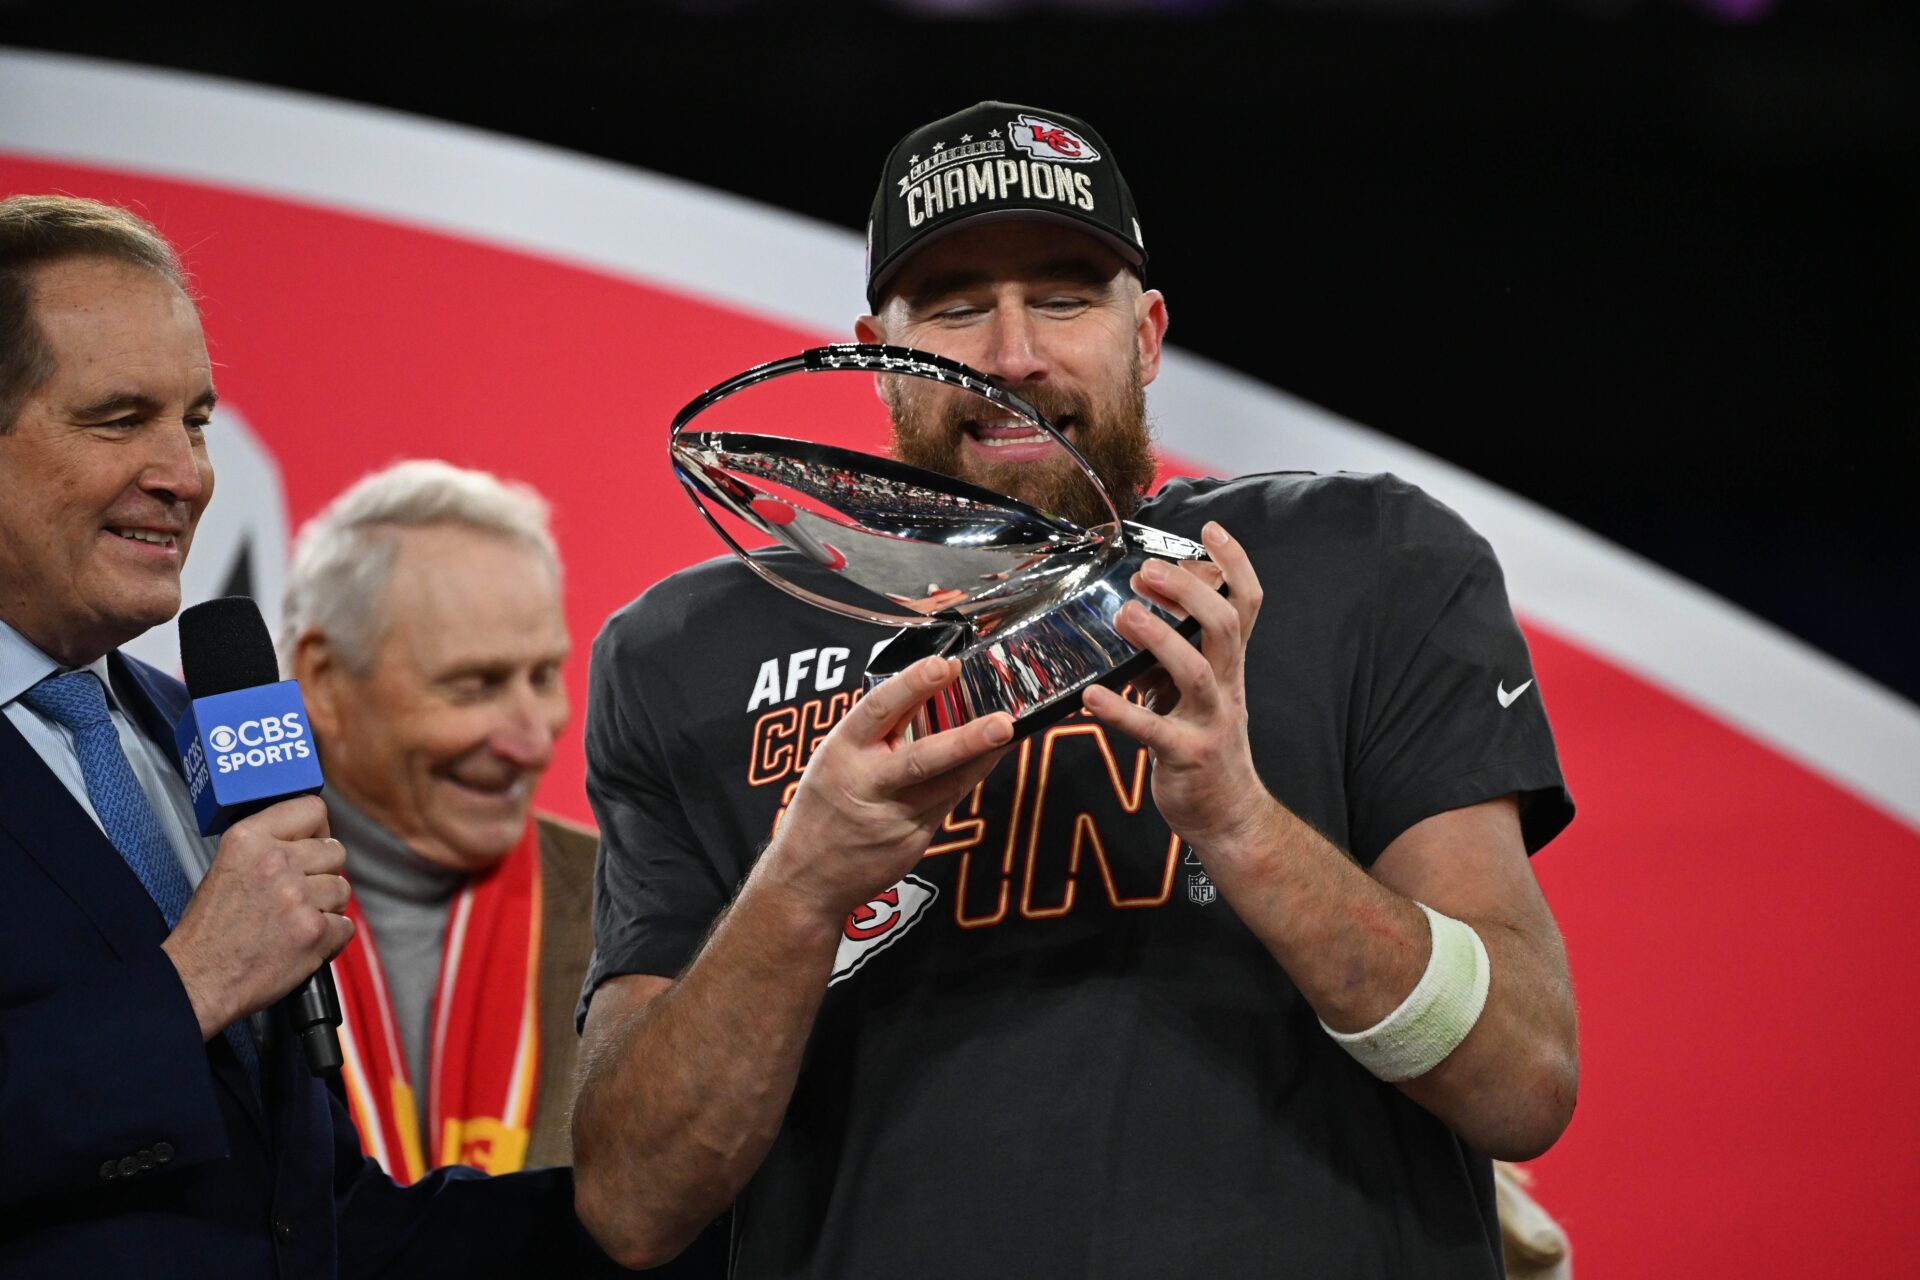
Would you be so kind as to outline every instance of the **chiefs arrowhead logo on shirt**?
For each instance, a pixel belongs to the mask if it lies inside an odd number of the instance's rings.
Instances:
[[[1080,135],[1065,127],[1040,117],[1023,114],[1008,126],[1009,139],[1018,149],[1037,159],[1057,162],[1090,163],[1100,159],[1100,153]]]
[[[926,909],[939,895],[938,886],[917,876],[910,875],[879,896],[851,912],[845,922],[829,986],[836,984],[855,972],[870,959],[897,941],[922,918]]]

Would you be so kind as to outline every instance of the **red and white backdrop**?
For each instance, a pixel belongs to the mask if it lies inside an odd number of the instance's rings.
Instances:
[[[1170,471],[1393,470],[1426,486],[1488,534],[1504,560],[1581,814],[1535,864],[1569,942],[1582,1017],[1583,1091],[1573,1128],[1535,1167],[1540,1195],[1569,1227],[1584,1276],[1909,1275],[1902,1212],[1916,1182],[1917,1093],[1905,1077],[1920,1048],[1911,929],[1920,883],[1920,711],[1727,603],[1469,474],[1180,351],[1149,394]],[[665,573],[717,550],[670,476],[663,447],[670,414],[700,389],[755,362],[845,336],[860,307],[861,246],[854,235],[667,179],[471,131],[275,91],[67,59],[0,53],[0,193],[66,191],[134,205],[183,247],[200,293],[222,401],[214,443],[219,489],[188,574],[197,597],[244,577],[273,613],[290,530],[361,473],[402,456],[438,456],[531,482],[555,503],[576,653],[567,675],[576,710],[584,703],[585,645],[609,612]],[[543,807],[586,818],[577,735],[544,783]],[[881,448],[879,418],[863,408],[843,443]],[[155,633],[145,652],[171,663],[171,635]]]

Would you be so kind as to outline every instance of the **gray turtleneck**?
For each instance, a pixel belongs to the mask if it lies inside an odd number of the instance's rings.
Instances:
[[[434,995],[438,983],[444,936],[453,898],[467,882],[468,874],[426,861],[329,785],[322,794],[328,806],[331,832],[346,848],[346,874],[374,942],[406,1058],[428,1153],[433,1150],[430,1136],[424,1133],[428,1115],[427,1085]]]

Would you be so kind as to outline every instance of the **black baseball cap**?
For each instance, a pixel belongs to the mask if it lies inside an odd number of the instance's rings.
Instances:
[[[868,223],[868,303],[875,308],[910,253],[962,225],[987,219],[1032,218],[1060,221],[1093,234],[1120,255],[1136,272],[1143,272],[1147,256],[1132,195],[1105,140],[1084,121],[1064,113],[989,100],[911,131],[894,146],[885,162]]]

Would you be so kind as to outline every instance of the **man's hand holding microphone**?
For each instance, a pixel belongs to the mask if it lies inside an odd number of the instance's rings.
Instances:
[[[346,858],[343,846],[329,835],[325,803],[316,795],[285,799],[233,824],[221,838],[216,857],[170,937],[162,944],[180,975],[199,1022],[202,1039],[211,1039],[232,1023],[272,1005],[317,972],[352,939],[354,925],[342,914],[351,893],[341,873]]]
[[[340,1067],[340,1009],[327,962],[351,940],[355,928],[344,912],[350,897],[343,846],[330,835],[318,759],[297,683],[280,679],[272,644],[256,605],[242,596],[208,601],[182,612],[179,622],[182,663],[192,705],[176,730],[176,746],[202,835],[221,835],[214,861],[163,947],[178,971],[206,1040],[232,1024],[281,1000],[315,1074]]]

